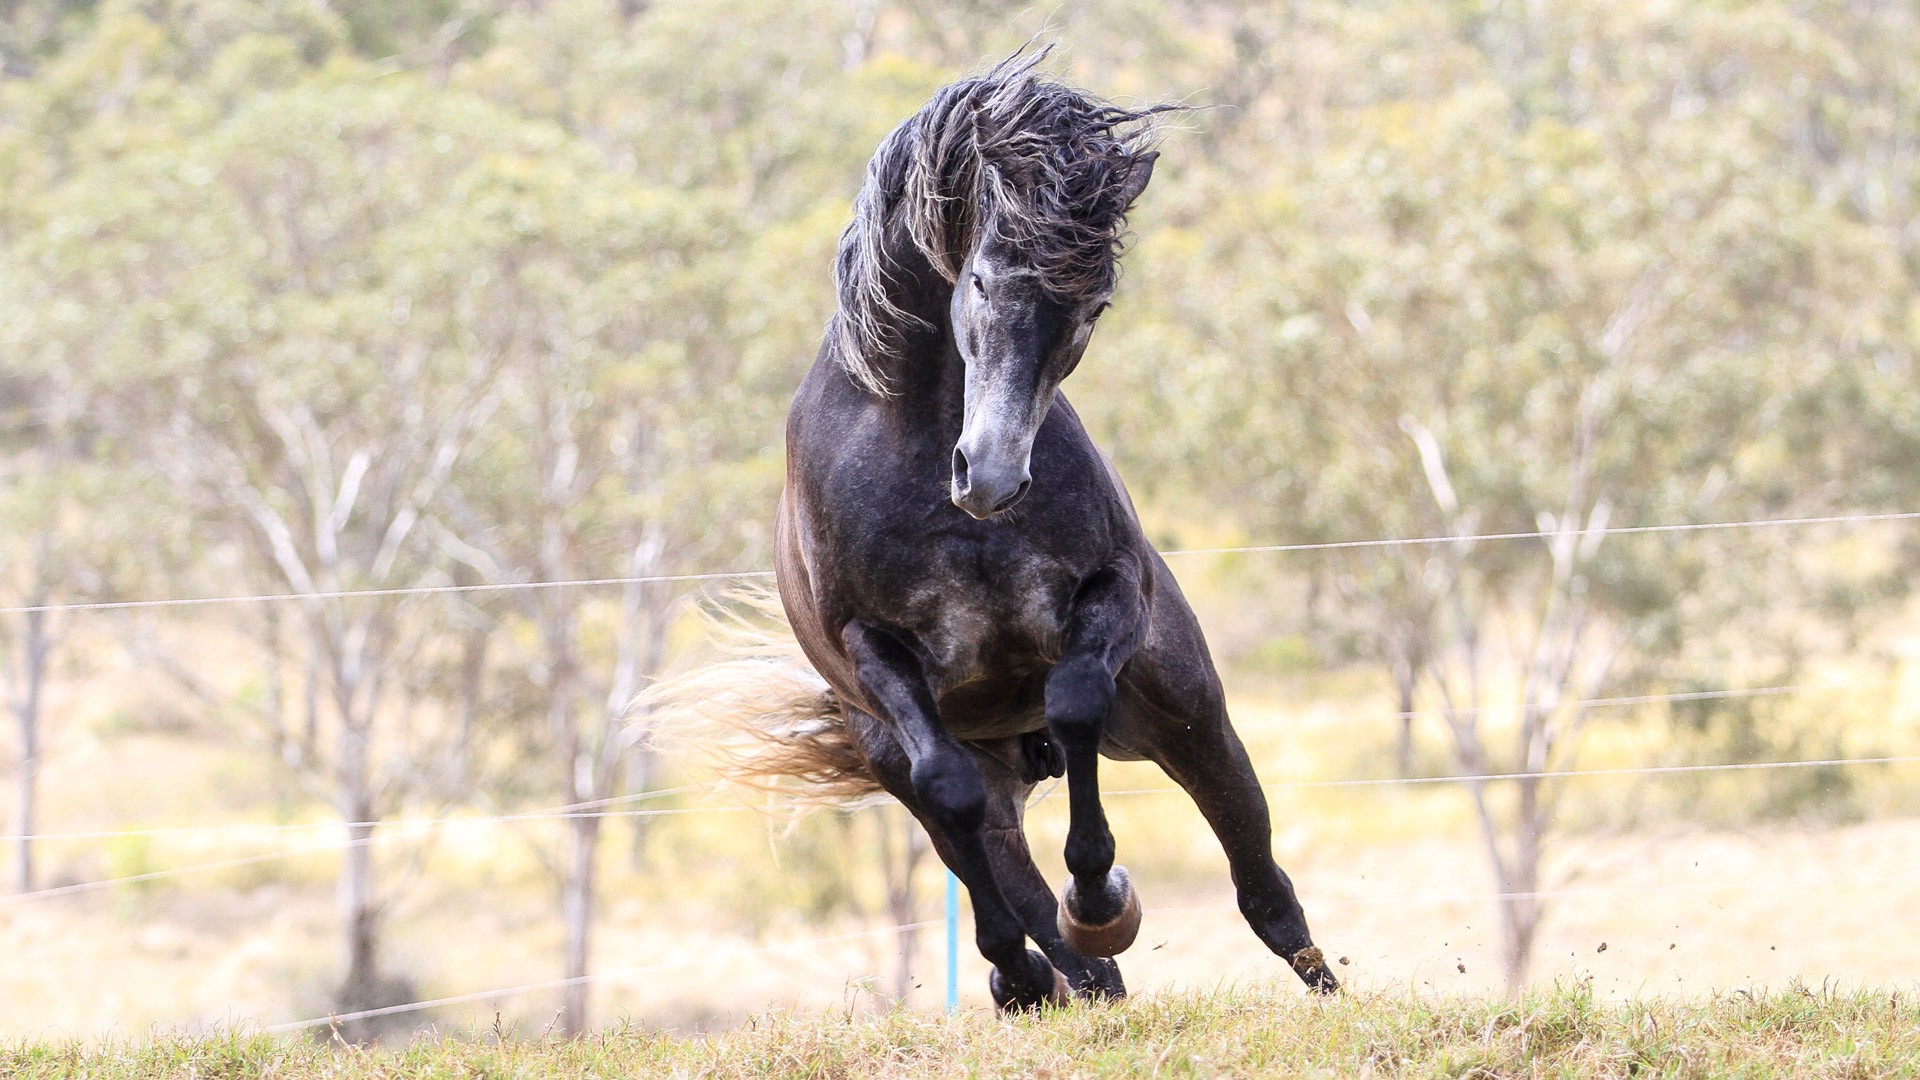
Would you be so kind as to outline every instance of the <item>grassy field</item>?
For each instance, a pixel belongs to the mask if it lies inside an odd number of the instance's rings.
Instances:
[[[200,1037],[327,1016],[339,973],[338,830],[325,806],[275,781],[254,749],[166,719],[179,708],[142,703],[132,670],[61,686],[44,770],[45,828],[83,835],[40,845],[41,884],[55,888],[162,875],[38,900],[0,897],[0,1044],[103,1046],[156,1031]],[[1920,936],[1904,931],[1920,904],[1920,762],[1849,769],[1592,776],[1567,783],[1547,881],[1554,894],[1532,973],[1541,985],[1578,983],[1610,1009],[1671,994],[1676,1001],[1791,986],[1910,987],[1920,966]],[[937,930],[896,935],[877,872],[879,808],[786,821],[701,791],[646,804],[684,815],[610,822],[595,940],[591,1020],[690,1036],[758,1024],[768,1015],[849,1015],[886,1026],[926,1021],[886,1018],[899,953],[911,956],[908,1004],[921,1011],[939,1004],[944,963]],[[1237,682],[1234,714],[1263,778],[1274,784],[1275,851],[1299,884],[1317,935],[1359,994],[1453,1002],[1495,994],[1503,983],[1490,879],[1467,799],[1455,785],[1329,788],[1288,784],[1392,775],[1393,726],[1375,673],[1337,669]],[[422,1000],[538,985],[559,977],[561,926],[550,873],[563,822],[486,820],[481,807],[415,808],[414,816],[453,815],[445,826],[385,828],[375,852],[388,905],[382,963]],[[1221,850],[1187,799],[1147,764],[1108,763],[1103,775],[1115,834],[1147,907],[1140,945],[1122,959],[1129,986],[1147,1001],[1178,1002],[1183,994],[1245,994],[1283,972],[1236,914]],[[1763,746],[1728,745],[1720,726],[1696,730],[1658,709],[1615,709],[1596,719],[1580,758],[1587,769],[1717,761],[1920,754],[1920,633],[1894,641],[1900,664],[1836,666],[1802,675],[1844,690],[1758,699],[1737,717]],[[548,987],[402,1014],[383,1035],[401,1046],[415,1032],[507,1028],[534,1037],[553,1021],[559,995]],[[1032,806],[1028,828],[1047,878],[1061,881],[1066,802],[1054,790]],[[915,879],[914,921],[939,918],[943,879],[929,860]],[[959,989],[968,1009],[985,1006],[986,965],[963,945]],[[1440,773],[1450,767],[1432,724],[1421,731],[1417,768]],[[93,836],[87,831],[211,825],[213,833]]]
[[[1004,1019],[977,1008],[950,1017],[910,1010],[879,1015],[769,1014],[725,1033],[693,1038],[626,1029],[572,1042],[500,1031],[417,1040],[405,1048],[378,1051],[241,1033],[90,1047],[24,1044],[0,1047],[0,1075],[27,1077],[259,1077],[294,1078],[610,1076],[829,1077],[1073,1076],[1848,1077],[1920,1075],[1920,1007],[1912,993],[1809,991],[1607,1002],[1576,981],[1515,1000],[1445,995],[1347,994],[1326,1002],[1306,999],[1291,987],[1141,997],[1116,1006],[1080,1006],[1032,1017]]]
[[[1918,765],[1853,770],[1842,789],[1802,791],[1796,773],[1590,778],[1570,786],[1563,808],[1569,830],[1552,857],[1556,895],[1533,970],[1539,981],[1584,979],[1607,1002],[1791,985],[1906,986],[1920,967],[1920,936],[1898,931],[1920,907]],[[872,810],[786,822],[746,811],[662,818],[636,863],[621,832],[610,842],[596,944],[593,1020],[684,1032],[724,1030],[776,1009],[811,1015],[851,1006],[862,1016],[884,1011],[897,951],[911,947],[914,1007],[937,1005],[942,965],[936,931],[900,940],[876,887]],[[338,968],[337,851],[326,851],[23,903],[0,900],[0,1040],[113,1040],[154,1030],[199,1033],[327,1016]],[[1300,886],[1322,944],[1350,961],[1348,982],[1366,992],[1472,996],[1497,992],[1502,981],[1487,871],[1460,791],[1433,784],[1409,788],[1301,788],[1275,791],[1276,851]],[[188,822],[232,823],[240,832],[77,841],[44,846],[45,882],[55,886],[318,845],[336,834],[248,832],[256,822],[327,821],[323,809],[278,803],[250,754],[185,734],[105,726],[63,730],[47,770],[49,822],[63,829],[109,829]],[[398,829],[379,852],[393,889],[386,962],[426,999],[555,979],[560,929],[551,880],[533,853],[555,842],[554,822],[437,830],[417,844]],[[1148,909],[1142,942],[1123,959],[1130,988],[1151,996],[1259,985],[1282,970],[1237,917],[1219,849],[1187,802],[1147,765],[1111,764],[1110,787],[1147,793],[1111,800],[1110,817]],[[1279,782],[1381,774],[1392,730],[1345,720],[1382,710],[1361,688],[1327,677],[1296,693],[1242,694],[1237,712],[1264,777]],[[1920,688],[1902,685],[1876,713],[1879,693],[1846,702],[1816,695],[1778,704],[1782,722],[1849,735],[1848,743],[1783,748],[1776,756],[1908,752],[1920,746]],[[1661,718],[1621,715],[1594,731],[1582,763],[1595,767],[1722,758],[1721,747],[1679,747]],[[548,989],[401,1017],[441,1031],[487,1026],[498,1011],[517,1031],[537,1033],[552,1020],[558,996]],[[1057,796],[1036,803],[1029,822],[1043,868],[1057,882],[1066,806]],[[985,963],[962,948],[962,1003],[985,1004]],[[919,874],[915,918],[939,917],[941,877],[930,864]],[[1752,808],[1790,798],[1796,811],[1754,821]]]

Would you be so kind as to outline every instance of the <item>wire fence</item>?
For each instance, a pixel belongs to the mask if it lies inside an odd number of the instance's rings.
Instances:
[[[402,818],[354,823],[321,823],[280,827],[291,829],[377,829],[372,834],[252,855],[199,862],[157,870],[74,883],[0,897],[0,908],[27,902],[307,856],[327,854],[380,843],[409,839],[451,828],[491,827],[510,823],[583,819],[657,818],[696,815],[758,813],[757,808],[738,805],[699,805],[645,810],[587,810],[560,808],[477,817]],[[1885,755],[1868,757],[1805,759],[1428,776],[1275,782],[1261,785],[1263,791],[1393,787],[1630,776],[1646,776],[1909,764],[1920,763],[1920,755]],[[29,835],[24,840],[65,840],[221,833],[248,826],[210,825]],[[1178,787],[1102,789],[1102,797],[1132,797],[1183,794]],[[1037,796],[1034,801],[1063,797],[1056,789]],[[669,792],[655,792],[621,798],[640,799]],[[0,840],[16,841],[24,838],[16,834]]]
[[[300,832],[378,828],[402,836],[422,828],[458,828],[540,821],[684,816],[688,814],[752,812],[755,808],[741,805],[680,807],[616,811],[597,808],[715,791],[705,785],[684,785],[536,809],[478,816],[398,817],[349,822],[223,823],[0,835],[0,842],[102,840],[172,836]],[[1656,775],[1920,763],[1920,755],[1880,755],[1767,761],[1628,766],[1620,767],[1275,782],[1261,785],[1265,791],[1358,787],[1389,787],[1633,775]],[[1569,700],[1562,707],[1616,707],[1707,700],[1778,696],[1801,693],[1836,692],[1893,684],[1899,680],[1880,679],[1843,683],[1809,683]],[[1349,716],[1335,722],[1362,723],[1430,716],[1417,710]],[[1178,793],[1176,786],[1133,789],[1102,789],[1102,796],[1133,796]],[[289,857],[328,849],[321,847],[287,853]],[[1526,703],[1517,703],[1508,709],[1527,708]],[[1243,731],[1255,725],[1236,724]]]
[[[0,615],[40,613],[106,611],[218,605],[399,597],[671,583],[697,584],[715,581],[773,577],[772,569],[677,574],[605,577],[582,579],[417,586],[43,604],[0,607]],[[1545,530],[1530,531],[1166,550],[1160,554],[1167,557],[1300,552],[1457,544],[1551,538],[1561,533]],[[1634,535],[1910,521],[1920,518],[1920,511],[1911,511],[1609,527],[1595,530],[1574,530],[1583,535]]]
[[[615,983],[679,968],[725,960],[813,950],[827,946],[940,926],[943,920],[924,920],[734,949],[721,956],[704,947],[688,955],[642,965],[603,970],[569,978],[550,979],[267,1025],[260,1030],[270,1034],[291,1033],[391,1016],[562,989],[576,985]],[[1317,898],[1318,906],[1387,906],[1399,908],[1520,899],[1541,900],[1659,894],[1705,894],[1750,890],[1752,881],[1725,881],[1629,886],[1590,886],[1521,891],[1488,890],[1440,892],[1405,891],[1329,892]],[[1920,884],[1920,874],[1850,879],[1819,879],[1792,883],[1795,889],[1829,892]],[[1238,916],[1238,906],[1222,903],[1195,905],[1155,905],[1152,917]]]
[[[68,884],[0,898],[0,907],[313,855],[322,855],[387,841],[429,836],[441,830],[498,827],[514,823],[754,812],[754,807],[718,804],[633,808],[635,803],[711,793],[704,787],[684,786],[516,812],[343,822],[224,823],[3,835],[0,842],[82,842],[170,836],[272,836],[328,830],[374,830],[367,835],[337,837],[320,843]],[[0,607],[0,614],[111,611],[672,583],[693,584],[771,577],[768,570],[705,573],[172,598]],[[1287,781],[1262,785],[1268,792],[1320,788],[1388,788],[1542,780],[1886,766],[1920,763],[1920,755],[1878,755],[1746,762],[1715,762],[1472,774]],[[270,1033],[290,1032],[558,989],[581,983],[612,982],[712,959],[704,954],[653,963],[300,1020],[263,1028]],[[1456,710],[1454,715],[1549,708],[1610,708],[1709,700],[1842,692],[1896,681],[1873,680],[1843,683],[1807,683],[1583,699],[1553,703],[1521,702]],[[1751,888],[1745,880],[1634,886],[1591,886],[1520,892],[1329,894],[1324,902],[1363,904],[1424,904],[1525,898],[1540,899],[1636,892],[1705,892]],[[1533,531],[1169,550],[1168,557],[1370,549],[1543,539],[1558,533]],[[1911,521],[1920,518],[1920,511],[1611,527],[1592,532],[1609,536]],[[737,953],[744,956],[799,950],[939,925],[939,921],[921,921],[748,948]],[[1868,888],[1920,881],[1920,876],[1865,879],[1828,879],[1795,886],[1825,889]],[[1432,713],[1418,710],[1332,719],[1341,723],[1412,719]],[[1178,787],[1105,789],[1104,796],[1135,797],[1175,793]],[[1228,905],[1157,908],[1170,913],[1216,913],[1235,910]]]
[[[723,959],[703,948],[696,953],[664,961],[512,986],[328,1015],[267,1026],[261,1029],[268,1034],[289,1033],[426,1010],[564,988],[584,984],[614,982]],[[752,947],[733,951],[734,957],[767,956],[783,952],[796,951],[943,925],[941,920],[923,920],[914,922]]]

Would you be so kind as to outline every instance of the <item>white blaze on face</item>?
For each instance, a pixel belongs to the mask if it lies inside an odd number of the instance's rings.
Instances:
[[[997,370],[984,370],[985,364],[975,363],[968,367],[964,397],[964,423],[959,442],[973,467],[1011,465],[1025,469],[1036,422],[1033,416],[1036,372],[1026,372],[1026,379],[1009,364],[996,365]]]

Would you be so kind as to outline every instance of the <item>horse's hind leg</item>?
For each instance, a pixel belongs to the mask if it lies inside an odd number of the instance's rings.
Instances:
[[[1276,954],[1288,961],[1302,981],[1318,992],[1337,990],[1338,982],[1313,943],[1302,908],[1290,880],[1272,857],[1270,817],[1267,802],[1240,740],[1230,726],[1216,691],[1187,722],[1170,721],[1155,726],[1156,738],[1141,748],[1190,794],[1225,849],[1241,911],[1258,937]]]
[[[977,947],[994,968],[989,984],[996,1004],[1003,1008],[1028,1008],[1064,1000],[1071,991],[1065,979],[1042,954],[1026,949],[1024,927],[998,882],[985,838],[989,791],[975,757],[939,723],[936,703],[915,655],[887,631],[855,619],[842,630],[842,638],[866,696],[886,715],[878,717],[908,759],[908,782],[916,812],[939,842],[938,851],[968,890],[974,908]]]

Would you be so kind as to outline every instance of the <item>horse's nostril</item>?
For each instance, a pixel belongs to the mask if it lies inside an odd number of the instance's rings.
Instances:
[[[1031,484],[1030,479],[1022,482],[1012,494],[998,503],[993,509],[996,513],[1007,509],[1016,504],[1025,496]]]
[[[965,494],[969,489],[969,465],[963,450],[958,447],[953,451],[952,466],[953,477],[952,482],[954,491],[959,494]]]

